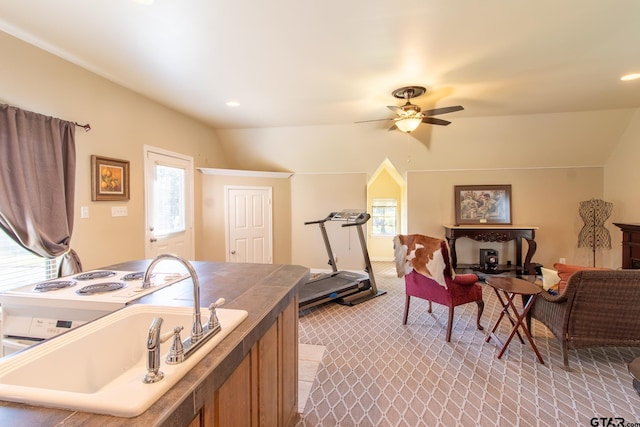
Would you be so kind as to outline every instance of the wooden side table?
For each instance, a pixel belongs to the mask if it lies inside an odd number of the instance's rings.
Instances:
[[[521,329],[535,353],[539,362],[545,364],[535,344],[525,321],[527,314],[531,308],[537,296],[542,290],[540,287],[528,281],[512,277],[487,277],[486,281],[494,290],[496,295],[502,306],[502,311],[494,326],[486,338],[486,343],[490,341],[493,336],[496,342],[502,345],[501,349],[497,357],[501,358],[512,339],[517,334],[521,342],[524,344],[524,340],[520,334]],[[500,323],[505,316],[512,323],[512,330],[506,341],[502,344],[495,334]],[[514,303],[515,295],[521,295],[523,301],[527,301],[526,302],[521,313]]]

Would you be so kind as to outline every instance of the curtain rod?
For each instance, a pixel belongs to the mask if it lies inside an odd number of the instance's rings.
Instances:
[[[81,127],[87,132],[91,130],[91,127],[89,123],[85,124],[84,125],[77,122],[74,122],[75,125],[79,127]]]
[[[91,127],[89,123],[85,124],[81,124],[77,122],[73,122],[76,126],[81,127],[86,131],[84,132],[89,132],[91,129]],[[29,110],[24,110],[19,107],[13,106],[4,102],[1,100],[0,99],[0,104],[2,105],[6,105],[6,106],[19,109],[24,111],[28,111]],[[33,113],[36,114],[41,114],[39,113]]]

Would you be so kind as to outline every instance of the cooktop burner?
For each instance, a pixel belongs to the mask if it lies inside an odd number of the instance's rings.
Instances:
[[[122,280],[129,281],[142,279],[144,275],[144,272],[133,272],[135,273],[130,273],[125,275],[120,279]]]
[[[77,283],[72,280],[62,280],[58,281],[53,281],[40,283],[35,286],[34,289],[35,292],[45,292],[59,290],[68,287],[73,286]]]
[[[76,280],[90,280],[94,279],[110,277],[116,274],[114,271],[102,270],[98,270],[96,271],[92,271],[80,274],[76,276],[75,277]]]
[[[84,286],[75,292],[79,295],[93,295],[93,294],[109,292],[124,288],[126,284],[122,282],[106,282]]]

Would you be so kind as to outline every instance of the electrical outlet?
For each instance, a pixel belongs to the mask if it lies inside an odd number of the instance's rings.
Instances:
[[[123,217],[127,216],[127,208],[126,206],[122,206],[120,207],[112,207],[112,217]]]
[[[559,258],[559,263],[562,264],[566,264],[566,258]]]

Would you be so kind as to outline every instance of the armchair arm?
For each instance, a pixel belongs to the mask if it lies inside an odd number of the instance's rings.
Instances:
[[[531,318],[536,319],[544,324],[558,339],[562,340],[566,326],[566,320],[568,299],[565,295],[553,296],[546,292],[542,292],[537,296],[532,308],[527,315],[527,322],[530,327]]]
[[[467,273],[469,274],[457,274],[452,280],[456,283],[460,285],[468,286],[477,283],[479,279],[477,275],[472,273]]]
[[[565,295],[564,294],[556,295],[555,296],[550,294],[549,292],[544,291],[539,294],[537,298],[540,299],[540,298],[550,303],[562,303],[567,301],[567,299]]]

